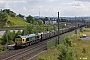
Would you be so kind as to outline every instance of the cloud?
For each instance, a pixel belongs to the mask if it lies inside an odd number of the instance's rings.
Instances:
[[[88,2],[90,2],[90,0],[74,0],[77,1]]]
[[[9,2],[7,3],[16,2],[26,2],[26,0],[0,0],[0,2]]]
[[[3,9],[1,8],[5,9],[3,8],[9,8],[13,11],[18,14],[19,13],[20,13],[27,16],[30,15],[34,16],[38,16],[40,11],[40,16],[53,16],[51,15],[56,16],[57,16],[57,12],[59,11],[61,16],[76,16],[85,15],[89,15],[90,13],[89,14],[90,6],[90,2],[81,2],[83,1],[87,1],[85,0],[80,0],[68,1],[64,0],[64,2],[62,2],[59,0],[0,0],[0,8]]]
[[[5,2],[7,1],[0,1],[0,7],[1,9],[5,8],[9,8],[9,5],[7,4],[10,4]]]
[[[85,3],[80,1],[74,1],[70,2],[63,3],[61,4],[65,5],[61,10],[61,15],[66,16],[86,16],[90,15],[89,13],[90,7],[90,3],[86,2]],[[67,6],[69,7],[64,7]]]
[[[74,2],[66,3],[62,3],[68,5],[79,8],[85,7],[83,3],[84,2],[76,1],[72,1]]]
[[[15,3],[21,3],[19,2],[24,3],[26,3],[26,0],[0,0],[0,7],[1,9],[10,8],[10,5],[8,4]]]
[[[27,3],[25,4],[29,3],[27,4],[32,5],[35,6],[32,4],[38,5],[40,2],[42,4],[48,2],[53,2],[57,0],[0,0],[0,8],[4,8],[2,9],[6,8],[10,8],[12,6],[8,4],[22,3]]]
[[[80,16],[85,15],[83,16],[90,15],[88,13],[90,9],[89,6],[90,6],[89,2],[88,4],[86,4],[80,1],[75,1],[69,2],[58,4],[53,5],[53,4],[48,5],[48,4],[47,2],[45,6],[43,3],[41,5],[41,3],[42,1],[39,0],[39,2],[36,4],[35,5],[31,5],[27,7],[26,6],[24,7],[28,10],[25,11],[25,9],[23,13],[23,9],[22,9],[17,12],[21,12],[23,14],[27,15],[38,16],[40,11],[40,16],[53,16],[51,15],[56,16],[57,16],[57,12],[59,11],[61,16]],[[39,3],[40,3],[40,4],[37,4]],[[35,0],[33,0],[33,1],[34,1]],[[45,2],[44,1],[44,3],[45,3]],[[28,7],[29,7],[29,8],[28,9]]]
[[[24,10],[28,10],[24,7],[23,8]]]
[[[25,0],[28,2],[26,3],[30,3],[34,4],[35,2],[35,4],[48,2],[53,2],[57,0]]]

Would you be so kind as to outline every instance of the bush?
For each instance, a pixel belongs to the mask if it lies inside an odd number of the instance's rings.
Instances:
[[[19,29],[17,33],[16,31],[16,36],[23,34],[22,33]]]
[[[84,48],[83,47],[82,53],[86,53],[86,49]]]
[[[80,32],[83,32],[84,30],[84,28],[80,28]]]
[[[61,53],[59,55],[58,59],[61,60],[65,60],[68,50],[65,45],[62,44],[57,47],[59,48]]]
[[[78,40],[79,41],[81,41],[80,37]]]
[[[69,36],[66,36],[64,39],[63,43],[59,45],[57,45],[57,49],[60,50],[61,54],[60,52],[58,59],[61,60],[74,60],[74,55],[72,50],[69,50],[69,48],[67,48],[72,46],[72,42]]]
[[[15,31],[11,32],[8,30],[6,30],[6,31],[2,37],[1,40],[1,42],[3,45],[7,43],[8,41],[8,43],[12,43],[15,38],[16,34]]]
[[[3,48],[0,48],[0,52],[4,51],[3,50]]]
[[[64,39],[63,43],[67,46],[72,46],[72,42],[69,36],[66,36]]]
[[[58,59],[61,60],[74,60],[74,55],[72,51],[70,49],[70,52],[66,45],[62,44],[60,45],[59,45],[56,47],[60,50],[61,54],[60,52]]]
[[[37,60],[47,60],[45,58],[41,57]]]

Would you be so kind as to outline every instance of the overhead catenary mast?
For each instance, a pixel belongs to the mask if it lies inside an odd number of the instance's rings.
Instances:
[[[40,11],[39,13],[39,21],[40,19]]]
[[[77,34],[77,25],[76,22],[77,24],[76,17],[75,15],[75,34]]]
[[[60,21],[59,16],[59,11],[58,14],[58,43],[59,45],[60,37],[60,31],[59,28],[60,30],[59,23],[60,23],[59,19]]]

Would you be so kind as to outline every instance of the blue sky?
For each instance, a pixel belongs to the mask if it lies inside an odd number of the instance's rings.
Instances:
[[[57,16],[57,12],[59,11],[60,12],[60,16],[63,16],[61,17],[65,16],[69,17],[80,16],[90,16],[90,0],[0,0],[0,9],[10,9],[16,13],[19,14],[19,13],[25,15],[26,16],[30,15],[35,16],[39,16],[39,12],[40,12],[40,16],[49,16],[47,17]]]

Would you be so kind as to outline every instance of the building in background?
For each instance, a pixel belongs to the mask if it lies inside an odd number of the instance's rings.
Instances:
[[[44,22],[46,23],[44,24],[49,24],[50,23],[52,25],[57,24],[57,21],[55,20],[49,20]]]

